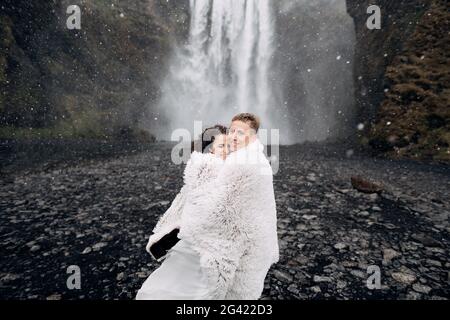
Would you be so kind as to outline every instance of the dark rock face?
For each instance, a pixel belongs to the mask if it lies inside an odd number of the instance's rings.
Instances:
[[[183,37],[184,27],[188,19],[184,0],[176,5],[157,0],[124,1],[120,0],[111,2],[81,1],[81,30],[69,30],[66,26],[66,21],[69,16],[66,11],[71,1],[52,1],[38,2],[5,0],[2,4],[0,16],[0,124],[19,127],[45,127],[60,126],[62,130],[70,128],[92,136],[97,133],[111,135],[136,126],[145,109],[157,101],[159,94],[159,82],[165,73],[166,62],[171,50],[171,42]],[[171,12],[170,19],[160,12]]]
[[[449,146],[450,142],[449,111],[449,50],[449,16],[445,1],[379,1],[347,1],[347,10],[355,21],[357,43],[355,57],[355,72],[356,96],[359,113],[358,119],[367,125],[362,135],[362,143],[371,145],[372,149],[392,157],[405,157],[419,159],[450,160]],[[382,17],[382,30],[370,30],[365,26],[369,14],[365,13],[370,4],[380,5]]]

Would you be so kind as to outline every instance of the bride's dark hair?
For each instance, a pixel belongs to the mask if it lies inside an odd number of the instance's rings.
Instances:
[[[197,140],[192,141],[191,146],[191,152],[196,151],[204,153],[204,152],[209,150],[210,146],[214,143],[215,137],[222,134],[227,134],[227,129],[224,125],[217,124],[212,127],[207,128],[205,129]]]

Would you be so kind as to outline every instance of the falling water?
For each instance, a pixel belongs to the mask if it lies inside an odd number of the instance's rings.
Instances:
[[[279,129],[280,143],[285,144],[308,141],[319,141],[349,136],[353,123],[353,51],[355,38],[353,21],[346,11],[345,0],[190,0],[190,17],[189,35],[185,44],[176,48],[170,62],[170,69],[161,87],[161,98],[156,108],[152,108],[152,115],[150,126],[158,139],[170,139],[175,129],[183,128],[194,134],[194,121],[202,121],[204,127],[218,123],[228,125],[232,116],[240,112],[253,112],[261,118],[263,129]]]
[[[195,121],[201,120],[205,126],[217,123],[228,125],[233,115],[240,112],[252,112],[261,117],[263,128],[274,128],[274,117],[269,113],[274,103],[269,82],[269,74],[273,51],[274,24],[269,0],[190,0],[191,19],[188,43],[178,50],[172,61],[170,71],[162,87],[162,97],[152,126],[157,128],[157,134],[160,139],[168,139],[175,128],[186,128],[192,132]]]

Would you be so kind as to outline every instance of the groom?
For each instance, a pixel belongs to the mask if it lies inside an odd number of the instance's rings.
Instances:
[[[279,260],[279,250],[277,232],[276,209],[271,166],[264,154],[264,147],[257,137],[260,121],[254,114],[242,113],[233,117],[227,138],[231,145],[232,153],[228,155],[216,178],[192,189],[186,197],[181,217],[179,238],[191,244],[200,255],[200,263],[208,281],[211,299],[226,300],[258,299],[263,291],[265,278],[271,266]],[[203,170],[212,170],[206,166]]]
[[[231,157],[229,156],[228,164],[232,161],[240,161],[236,163],[244,164],[261,165],[260,172],[272,175],[272,171],[270,165],[263,152],[264,147],[258,139],[257,135],[260,125],[260,120],[256,115],[249,113],[240,113],[233,117],[228,133],[227,140],[230,146]],[[237,154],[236,151],[240,151]]]
[[[248,113],[240,113],[232,118],[231,126],[230,126],[228,134],[228,139],[230,143],[230,151],[233,152],[246,147],[251,143],[257,141],[257,132],[259,128],[260,124],[259,120],[255,115]]]
[[[227,184],[234,185],[230,202],[222,205],[233,207],[234,212],[241,212],[243,225],[242,230],[247,233],[248,239],[244,242],[235,241],[243,247],[240,256],[235,256],[236,269],[234,275],[229,284],[225,299],[258,299],[263,291],[265,277],[271,265],[279,261],[279,252],[277,232],[276,207],[273,186],[272,168],[264,153],[264,147],[257,136],[260,125],[260,120],[256,115],[249,113],[240,113],[233,117],[231,123],[227,137],[230,145],[230,154],[225,161],[224,175],[231,177]]]

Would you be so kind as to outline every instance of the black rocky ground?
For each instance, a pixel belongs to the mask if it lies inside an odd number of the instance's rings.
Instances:
[[[377,159],[354,155],[329,145],[300,145],[280,148],[279,170],[274,177],[280,244],[280,261],[269,270],[262,299],[450,299],[449,223],[450,203],[450,170],[448,166]],[[0,193],[0,299],[132,299],[147,276],[159,265],[144,251],[148,237],[159,216],[167,209],[182,184],[183,165],[175,165],[170,160],[171,145],[156,144],[138,152],[82,160],[60,161],[48,166],[48,161],[24,168],[14,167],[14,161],[2,170]],[[385,189],[382,194],[364,194],[352,188],[349,177],[356,174],[383,182]],[[78,265],[81,271],[81,290],[69,290],[66,285],[69,265]],[[381,273],[381,289],[371,289],[366,286],[368,266],[379,266]]]

